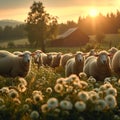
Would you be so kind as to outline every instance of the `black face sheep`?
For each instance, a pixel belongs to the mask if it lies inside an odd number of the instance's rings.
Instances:
[[[54,68],[59,66],[60,64],[61,57],[62,53],[58,52],[60,53],[58,53],[55,55],[54,56],[51,63],[51,67]]]
[[[119,50],[114,54],[111,65],[112,67],[113,72],[116,73],[120,78],[120,50]]]
[[[27,51],[22,54],[18,56],[15,55],[7,51],[1,50],[0,51],[0,75],[6,77],[17,77],[17,76],[21,77],[25,77],[28,73],[30,69],[31,61],[31,53]]]
[[[86,59],[85,62],[84,66],[83,71],[84,72],[86,73],[88,77],[91,76],[93,76],[96,80],[100,80],[105,81],[103,80],[107,77],[110,77],[111,76],[111,72],[110,59],[107,52],[106,51],[102,51],[100,52],[99,53],[99,54],[95,56],[91,56]]]
[[[81,72],[83,72],[84,61],[84,57],[82,52],[77,52],[75,55],[75,57],[68,60],[65,66],[65,76],[67,77],[72,74],[80,75],[78,74]]]

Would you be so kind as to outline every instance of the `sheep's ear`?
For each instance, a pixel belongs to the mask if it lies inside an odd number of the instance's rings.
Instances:
[[[85,56],[83,55],[87,55],[87,53],[83,53],[82,55]]]
[[[108,54],[109,57],[112,57],[114,55],[112,54]]]

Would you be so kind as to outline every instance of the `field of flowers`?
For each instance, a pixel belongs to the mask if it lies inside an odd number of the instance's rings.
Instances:
[[[85,73],[81,73],[80,72],[79,77],[75,75],[72,75],[66,78],[64,76],[64,71],[61,67],[54,69],[47,67],[42,67],[38,70],[36,66],[34,64],[31,68],[29,75],[25,78],[6,78],[0,77],[0,120],[120,120],[120,81],[119,79],[115,77],[107,78],[103,81],[101,82],[96,80],[92,77],[87,77]]]

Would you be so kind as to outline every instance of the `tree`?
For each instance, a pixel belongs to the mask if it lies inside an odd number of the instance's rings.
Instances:
[[[29,11],[28,16],[26,20],[26,30],[28,34],[28,39],[31,45],[35,47],[41,47],[42,51],[45,51],[46,40],[51,39],[52,39],[56,36],[57,32],[56,33],[57,29],[57,17],[54,17],[52,16],[44,10],[44,6],[43,6],[42,2],[33,2],[32,6],[30,8],[30,13]]]

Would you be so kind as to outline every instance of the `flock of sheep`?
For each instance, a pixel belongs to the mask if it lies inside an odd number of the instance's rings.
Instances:
[[[39,70],[40,66],[48,66],[53,68],[61,66],[64,68],[66,77],[70,76],[71,74],[75,74],[79,76],[79,73],[82,72],[86,73],[88,77],[92,76],[97,80],[103,80],[107,77],[111,77],[113,74],[113,73],[118,76],[120,75],[120,50],[114,47],[113,47],[107,51],[103,50],[97,52],[93,49],[87,53],[84,53],[80,51],[77,51],[74,55],[73,53],[69,53],[53,52],[45,53],[40,50],[37,50],[33,52],[27,51],[22,52],[16,51],[12,53],[8,51],[2,50],[0,50],[0,75],[6,77],[15,77],[19,76],[20,77],[26,77],[30,70],[31,64],[36,64]]]

